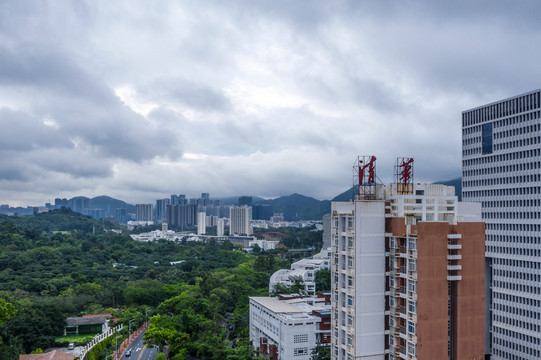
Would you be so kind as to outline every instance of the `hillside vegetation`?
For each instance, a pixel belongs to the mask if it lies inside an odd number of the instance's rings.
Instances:
[[[66,317],[94,313],[109,312],[126,324],[133,319],[137,326],[150,317],[153,323],[146,335],[147,343],[162,346],[169,345],[174,359],[254,359],[248,339],[248,296],[268,296],[268,278],[276,269],[289,267],[289,263],[273,253],[260,252],[256,257],[235,249],[231,243],[201,243],[160,241],[151,243],[136,242],[127,236],[107,231],[107,224],[64,209],[49,213],[26,217],[6,219],[0,225],[0,307],[5,315],[0,320],[0,353],[5,360],[17,359],[19,354],[28,353],[39,348],[46,349],[55,346],[55,337],[62,335]],[[321,244],[321,234],[307,230],[290,236],[301,244]],[[104,349],[97,358],[104,359],[110,349]],[[179,265],[171,266],[170,261],[186,260]],[[101,232],[91,233],[99,224]]]

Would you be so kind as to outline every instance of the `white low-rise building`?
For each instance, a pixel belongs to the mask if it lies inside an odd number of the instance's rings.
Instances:
[[[282,296],[278,298],[264,297],[250,297],[250,339],[254,347],[261,355],[278,360],[286,360],[290,359],[309,360],[311,356],[311,351],[319,343],[327,345],[330,341],[330,297],[322,294],[318,297],[301,298],[292,296]]]
[[[330,255],[331,248],[323,250],[312,258],[302,259],[292,264],[290,269],[281,269],[275,272],[271,277],[269,281],[269,292],[273,291],[275,286],[279,284],[286,286],[291,286],[296,285],[300,280],[304,285],[305,295],[315,295],[317,290],[315,284],[315,273],[320,270],[325,269],[330,269],[331,260]]]
[[[261,250],[274,250],[279,243],[279,241],[261,240],[258,239],[256,240],[249,241],[248,247],[252,249],[254,245],[258,245],[259,246]]]

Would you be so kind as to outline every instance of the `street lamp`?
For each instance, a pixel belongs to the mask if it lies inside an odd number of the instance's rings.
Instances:
[[[136,320],[134,319],[133,319],[129,321],[129,333],[128,337],[129,335],[129,340],[131,340],[131,322]]]
[[[118,352],[117,341],[118,337],[120,337],[123,335],[119,335],[115,337],[115,360],[118,360]]]

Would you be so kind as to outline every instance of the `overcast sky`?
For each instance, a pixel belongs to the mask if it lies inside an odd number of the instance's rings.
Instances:
[[[213,1],[0,1],[0,203],[15,205],[39,205],[56,197],[109,195],[133,203],[152,201],[175,193],[194,197],[205,191],[215,197],[247,194],[271,198],[296,192],[320,199],[329,199],[352,186],[352,165],[357,155],[376,155],[378,177],[385,182],[391,181],[396,156],[415,157],[415,182],[459,178],[461,171],[461,111],[541,87],[541,34],[539,1],[290,1],[219,0]]]

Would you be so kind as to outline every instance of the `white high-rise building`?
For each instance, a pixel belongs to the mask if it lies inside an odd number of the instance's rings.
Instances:
[[[252,234],[250,222],[252,217],[252,208],[248,206],[231,206],[230,211],[230,234],[241,235],[248,235]]]
[[[206,213],[204,212],[198,212],[197,215],[197,231],[198,235],[202,235],[206,234]]]
[[[219,218],[217,219],[216,220],[217,232],[217,236],[223,236],[224,234],[224,224],[225,222],[223,218]]]
[[[332,296],[332,338],[331,360],[463,359],[484,360],[484,316],[484,225],[480,220],[480,204],[459,204],[453,187],[433,184],[410,184],[410,191],[404,192],[400,184],[378,185],[370,196],[360,196],[353,202],[333,202],[331,206],[332,216],[331,226],[332,250],[331,282]]]
[[[485,351],[492,354],[492,359],[541,359],[541,113],[541,89],[530,92],[462,112],[462,189],[463,201],[482,203],[482,216],[486,224],[486,334]]]

